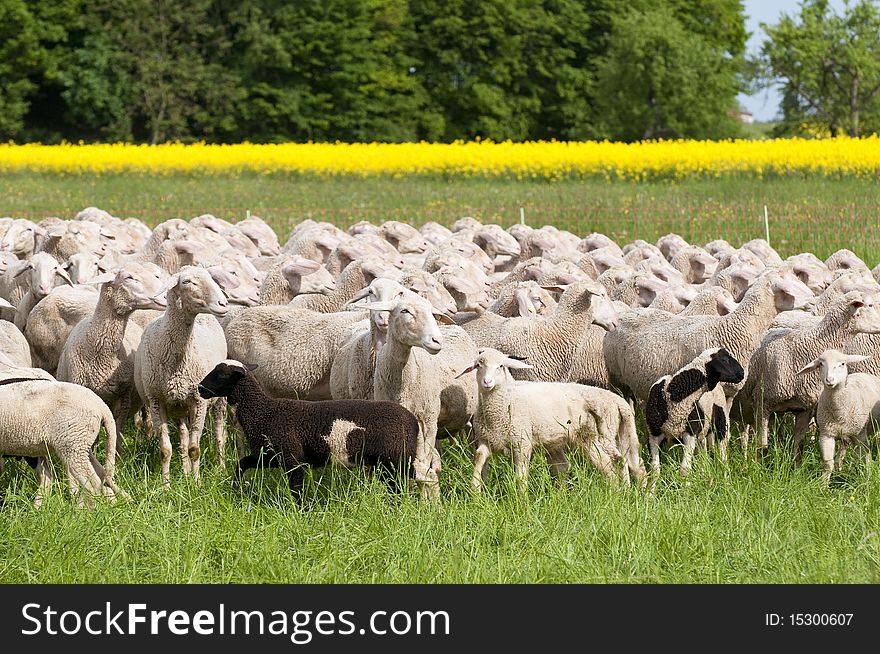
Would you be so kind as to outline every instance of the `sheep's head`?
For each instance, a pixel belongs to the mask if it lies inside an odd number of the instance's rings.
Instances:
[[[114,272],[104,273],[90,280],[90,284],[102,284],[111,294],[111,302],[116,310],[120,315],[129,313],[136,310],[164,310],[167,306],[167,298],[161,274],[158,270],[153,270],[154,266],[149,267],[137,264],[128,264],[124,268]]]
[[[258,367],[254,364],[244,364],[236,360],[228,359],[217,364],[198,384],[199,395],[204,399],[209,399],[217,397],[226,397],[233,391],[238,382],[250,372]]]
[[[218,317],[225,316],[228,311],[228,300],[221,286],[234,287],[237,282],[221,268],[215,268],[208,269],[192,266],[184,266],[180,271],[169,279],[164,289],[169,293],[169,303],[174,301],[186,312],[192,314],[209,313]]]
[[[376,278],[368,286],[358,291],[346,305],[348,307],[355,307],[362,306],[367,308],[374,303],[384,303],[396,301],[405,298],[406,290],[401,284],[394,280],[386,278]],[[390,316],[388,311],[371,311],[371,319],[381,334],[387,333]],[[364,305],[358,304],[365,300]]]
[[[707,378],[708,389],[713,390],[717,384],[722,382],[738,384],[743,381],[745,374],[744,370],[740,362],[731,355],[724,347],[720,347],[704,352],[701,356],[708,355],[708,359],[705,364],[705,371]]]
[[[493,348],[485,348],[480,350],[473,364],[460,373],[456,378],[460,378],[464,375],[475,370],[477,371],[477,384],[480,392],[489,392],[508,381],[509,377],[508,369],[533,369],[531,365],[525,363],[524,358],[509,356]]]
[[[48,295],[59,279],[64,283],[72,286],[73,284],[63,266],[51,255],[42,252],[34,255],[28,263],[22,267],[13,277],[18,277],[29,272],[30,291],[36,298],[42,298]]]
[[[838,350],[830,349],[825,351],[818,357],[799,370],[797,374],[803,374],[820,368],[821,379],[824,385],[830,390],[846,384],[848,373],[848,365],[867,360],[870,356],[844,354]]]
[[[44,230],[28,220],[22,219],[12,221],[6,232],[0,240],[0,252],[10,252],[21,258],[26,258],[34,251],[37,237],[46,234]]]
[[[389,323],[388,330],[389,338],[409,347],[421,347],[430,354],[436,354],[440,352],[445,342],[438,325],[438,321],[447,324],[454,324],[451,318],[437,311],[425,300],[411,291],[406,291],[404,299],[373,303],[367,306],[372,311],[389,311]]]
[[[427,300],[437,309],[441,312],[451,316],[455,314],[458,309],[458,304],[456,300],[449,290],[439,281],[437,276],[431,274],[421,270],[413,273],[409,281],[403,281],[403,285]]]

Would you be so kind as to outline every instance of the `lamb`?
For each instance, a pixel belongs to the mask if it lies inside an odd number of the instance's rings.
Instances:
[[[818,440],[823,464],[823,479],[827,484],[834,469],[839,470],[849,444],[855,444],[864,450],[868,464],[871,460],[868,436],[877,433],[880,422],[880,377],[863,373],[849,373],[846,366],[867,360],[867,356],[846,354],[834,349],[829,349],[801,369],[799,375],[819,368],[823,387],[816,409],[816,420],[819,432]],[[836,440],[841,440],[841,447],[835,458]]]
[[[287,476],[290,489],[296,498],[301,497],[304,475],[303,464],[320,467],[334,462],[350,468],[360,464],[379,468],[389,473],[385,480],[393,487],[398,477],[414,475],[414,461],[419,425],[412,413],[396,403],[358,400],[336,400],[312,402],[287,399],[276,399],[267,395],[249,368],[236,360],[226,360],[219,363],[199,382],[199,394],[204,399],[226,397],[249,444],[251,454],[239,460],[237,475],[239,480],[246,469],[263,464],[261,458],[279,456]]]
[[[65,466],[70,492],[76,497],[81,488],[95,494],[103,494],[113,499],[117,495],[126,496],[113,481],[117,434],[113,417],[108,407],[91,390],[75,384],[44,379],[3,375],[0,385],[0,455],[41,458],[35,469],[41,486],[34,504],[40,506],[43,493],[52,483],[51,467],[43,459],[49,451],[59,457]],[[103,468],[91,452],[102,425],[106,431],[106,460]]]
[[[718,437],[722,459],[726,460],[729,431],[724,390],[720,383],[740,384],[746,375],[742,366],[724,347],[707,348],[689,363],[671,375],[665,375],[651,386],[645,408],[645,418],[649,433],[648,438],[652,469],[653,486],[658,478],[660,469],[659,447],[663,441],[681,440],[684,444],[684,451],[679,472],[684,476],[691,470],[691,461],[697,441],[704,443]]]
[[[495,321],[486,329],[468,322],[462,326],[479,347],[490,347],[518,356],[527,358],[532,366],[528,369],[516,369],[515,377],[538,381],[560,381],[566,378],[575,350],[592,323],[599,326],[591,336],[600,343],[605,330],[614,330],[617,323],[617,314],[604,288],[591,281],[581,281],[565,287],[556,309],[552,314],[531,318],[514,317]]]
[[[370,303],[370,311],[390,311],[386,343],[377,354],[374,378],[373,395],[375,399],[397,402],[413,412],[418,419],[420,431],[415,466],[423,497],[435,499],[439,497],[440,458],[435,445],[439,427],[453,431],[466,427],[476,409],[477,389],[473,379],[456,379],[456,375],[474,360],[477,353],[476,347],[465,331],[453,324],[451,318],[436,312],[427,301],[408,291],[404,298],[397,301]],[[448,325],[442,333],[436,319]]]
[[[56,377],[61,381],[77,383],[93,390],[110,408],[116,419],[117,433],[122,433],[128,417],[140,408],[140,401],[136,393],[134,382],[134,359],[144,331],[128,319],[134,311],[140,309],[164,310],[166,306],[162,284],[153,274],[132,264],[114,273],[108,273],[95,279],[93,283],[101,284],[100,294],[93,315],[78,323],[71,332],[60,354]]]
[[[474,362],[459,375],[476,370],[479,401],[473,424],[477,447],[475,455],[472,482],[477,490],[481,489],[485,478],[487,460],[492,453],[512,453],[519,489],[525,492],[531,455],[537,447],[547,450],[554,476],[563,481],[569,466],[565,450],[576,447],[586,452],[592,464],[611,482],[629,484],[632,476],[638,484],[645,479],[645,467],[639,456],[639,446],[633,411],[624,400],[610,391],[574,384],[514,381],[509,369],[528,369],[528,363],[507,356],[493,348],[481,349]]]
[[[159,430],[162,467],[163,487],[170,488],[170,461],[172,452],[168,426],[169,417],[178,419],[183,472],[199,481],[200,440],[206,417],[207,405],[197,393],[198,382],[218,363],[227,358],[226,340],[216,317],[228,312],[228,301],[217,281],[228,286],[234,283],[223,271],[214,271],[216,282],[207,269],[186,266],[167,283],[167,309],[163,315],[146,326],[135,356],[134,375],[136,388],[149,413],[154,428]],[[222,422],[216,429],[220,461],[224,462],[224,435]]]

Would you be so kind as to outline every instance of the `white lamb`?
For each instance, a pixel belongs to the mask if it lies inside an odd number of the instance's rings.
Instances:
[[[798,372],[802,374],[819,368],[824,387],[816,407],[816,421],[819,433],[818,441],[824,467],[823,478],[827,483],[835,467],[839,470],[849,444],[857,445],[865,452],[866,460],[870,463],[871,457],[868,436],[876,434],[880,423],[880,378],[866,373],[849,373],[847,365],[867,360],[869,356],[845,354],[838,350],[828,349]],[[841,442],[840,450],[835,458],[835,445],[838,438]]]
[[[510,368],[526,369],[532,367],[489,347],[480,351],[473,364],[460,375],[476,370],[479,401],[473,424],[477,444],[472,481],[477,489],[481,489],[490,453],[511,452],[520,489],[525,490],[531,456],[536,447],[547,450],[554,476],[561,479],[569,470],[566,449],[579,448],[586,452],[592,464],[610,481],[629,484],[632,475],[639,484],[645,481],[645,467],[639,455],[639,445],[633,412],[625,400],[610,391],[573,383],[515,381],[509,372]]]

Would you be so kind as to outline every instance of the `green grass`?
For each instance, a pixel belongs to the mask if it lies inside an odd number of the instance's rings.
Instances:
[[[333,468],[315,471],[308,477],[305,510],[290,498],[284,478],[277,469],[257,474],[239,493],[217,466],[213,444],[208,445],[201,486],[182,477],[175,455],[172,490],[163,492],[159,483],[157,447],[142,444],[124,458],[116,479],[133,497],[114,506],[101,499],[95,509],[77,508],[60,487],[37,513],[30,506],[37,485],[24,462],[9,462],[0,480],[4,495],[0,525],[0,580],[7,582],[159,582],[496,583],[639,582],[650,583],[880,582],[880,504],[877,468],[851,458],[828,489],[819,484],[819,461],[810,447],[805,465],[795,470],[782,445],[765,461],[743,456],[735,445],[730,463],[699,455],[692,476],[682,480],[677,470],[680,453],[676,447],[667,452],[657,494],[611,488],[584,461],[576,461],[568,488],[556,487],[542,456],[533,461],[528,495],[516,493],[511,464],[503,456],[491,459],[489,491],[477,496],[468,489],[472,451],[460,442],[451,442],[444,453],[443,500],[439,507],[425,505],[413,494],[398,496],[361,472]]]
[[[274,176],[209,177],[73,176],[12,175],[0,177],[0,214],[40,219],[51,214],[67,218],[86,206],[95,205],[121,216],[136,216],[152,224],[171,217],[190,218],[205,212],[236,221],[248,210],[268,220],[284,239],[291,227],[305,218],[331,221],[344,228],[360,220],[380,221],[397,218],[417,225],[430,219],[448,224],[466,214],[507,226],[519,221],[521,207],[529,225],[553,224],[582,235],[601,230],[622,244],[638,238],[653,241],[672,230],[697,243],[723,237],[736,244],[764,235],[764,204],[768,207],[771,243],[785,256],[808,250],[824,258],[837,249],[848,246],[872,265],[880,261],[880,183],[854,179],[792,178],[764,180],[733,178],[675,183],[605,183],[593,180],[556,182],[476,179],[447,181],[440,178],[394,179],[326,179]]]
[[[541,455],[534,459],[528,495],[516,493],[510,462],[501,456],[491,460],[489,490],[478,496],[469,491],[472,448],[460,441],[451,442],[444,453],[441,506],[426,506],[414,495],[390,495],[381,483],[357,471],[325,469],[309,475],[305,510],[292,501],[277,469],[256,475],[242,492],[233,491],[228,472],[217,468],[215,448],[206,434],[202,485],[183,479],[175,452],[172,490],[162,491],[156,444],[135,445],[128,433],[116,480],[133,498],[112,506],[101,500],[94,510],[76,508],[60,482],[40,512],[30,507],[37,485],[24,462],[8,461],[0,480],[0,582],[664,582],[671,583],[880,582],[880,463],[867,466],[851,453],[827,489],[820,482],[821,468],[814,443],[808,443],[805,464],[796,469],[787,454],[789,433],[783,430],[769,457],[758,463],[754,452],[745,457],[734,443],[729,464],[701,455],[687,480],[677,475],[678,447],[667,452],[657,494],[614,490],[582,461],[576,461],[568,488],[556,488]],[[268,219],[282,233],[302,218],[330,219],[343,226],[362,219],[451,222],[465,213],[511,225],[523,206],[530,225],[552,223],[583,234],[602,230],[622,243],[639,237],[650,241],[671,230],[697,242],[723,237],[735,242],[763,234],[763,204],[769,205],[772,243],[785,255],[809,249],[822,257],[840,247],[849,247],[873,265],[880,261],[880,185],[864,181],[807,179],[693,181],[683,184],[409,180],[324,180],[272,177],[215,178],[67,177],[16,176],[0,178],[0,214],[23,216],[69,215],[91,204],[121,215],[137,215],[153,223],[168,217],[190,217],[207,211],[226,218],[242,217],[246,208]]]

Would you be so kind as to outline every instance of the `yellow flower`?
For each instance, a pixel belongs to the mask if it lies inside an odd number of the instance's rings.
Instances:
[[[123,144],[64,144],[56,146],[0,144],[0,173],[28,172],[69,174],[108,173],[228,175],[245,172],[261,174],[286,173],[326,176],[427,175],[441,174],[455,177],[508,176],[523,179],[544,179],[585,178],[642,180],[745,175],[761,178],[770,175],[815,174],[830,176],[875,177],[880,171],[880,138],[874,136],[858,139],[840,136],[826,139],[799,139],[700,141],[653,141],[628,144],[608,142],[496,142],[481,140],[445,144],[419,143],[390,144],[368,143],[243,144],[225,145],[169,143],[155,146]]]

